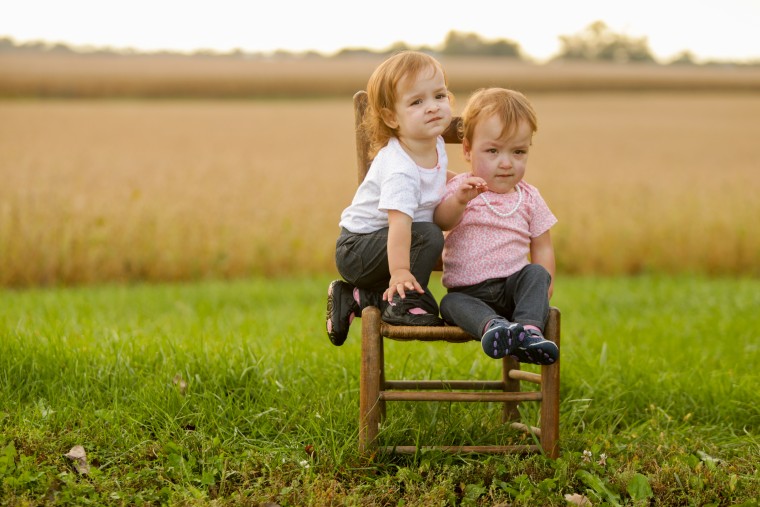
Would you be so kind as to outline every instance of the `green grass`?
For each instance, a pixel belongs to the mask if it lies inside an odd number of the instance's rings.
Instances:
[[[584,494],[597,505],[756,505],[760,492],[760,373],[760,279],[654,278],[560,278],[552,303],[562,310],[561,458],[555,461],[542,457],[451,456],[428,452],[411,457],[377,456],[368,461],[357,453],[359,326],[354,324],[345,346],[330,346],[323,329],[327,278],[294,279],[0,291],[0,505],[256,505],[267,502],[290,505],[566,505],[565,494]],[[387,444],[410,438],[434,444],[510,442],[524,438],[499,428],[499,407],[489,404],[390,405],[389,423],[380,434]],[[498,378],[497,364],[479,352],[479,345],[405,344],[387,344],[388,377]],[[81,476],[64,456],[75,444],[85,447],[91,472]],[[523,419],[537,423],[535,408],[524,406]]]

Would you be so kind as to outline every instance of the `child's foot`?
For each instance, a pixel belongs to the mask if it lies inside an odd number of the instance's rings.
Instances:
[[[421,307],[419,299],[407,297],[403,299],[397,294],[390,303],[386,307],[382,315],[382,320],[388,324],[406,326],[443,326],[444,322],[439,316],[428,311],[428,309]]]
[[[510,353],[521,362],[543,365],[553,364],[559,357],[559,351],[557,346],[554,342],[545,339],[543,335],[538,329],[529,328],[525,330],[526,337],[518,341],[517,347]]]
[[[359,315],[361,310],[359,305],[354,297],[354,287],[346,282],[340,280],[336,280],[330,283],[328,290],[326,324],[328,337],[334,345],[339,346],[343,344],[347,337],[350,325],[354,317]]]
[[[521,324],[509,322],[507,319],[493,319],[488,325],[481,339],[481,345],[485,353],[490,357],[497,359],[505,357],[507,355],[512,355],[517,348],[518,341],[525,338],[526,333]]]

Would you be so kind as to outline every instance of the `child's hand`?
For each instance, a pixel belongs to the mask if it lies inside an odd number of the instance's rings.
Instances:
[[[482,178],[474,176],[471,176],[464,179],[456,190],[454,196],[462,205],[466,205],[469,201],[478,195],[488,190],[486,181]]]
[[[400,269],[391,274],[391,278],[389,282],[389,286],[383,294],[383,301],[392,301],[394,294],[398,293],[401,298],[406,298],[406,290],[414,290],[421,294],[424,293],[424,290],[410,271],[405,269]]]

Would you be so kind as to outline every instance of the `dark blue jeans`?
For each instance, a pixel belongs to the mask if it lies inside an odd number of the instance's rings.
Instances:
[[[529,264],[518,272],[504,279],[490,279],[475,285],[450,289],[441,302],[441,315],[448,324],[456,325],[475,337],[481,337],[485,327],[492,318],[503,318],[525,325],[534,325],[543,331],[549,314],[548,290],[551,282],[551,276],[543,266],[536,264]]]
[[[377,306],[383,311],[387,303],[382,301],[382,294],[388,287],[390,276],[387,249],[388,227],[371,233],[362,234],[352,233],[343,228],[336,244],[336,266],[341,276],[349,283],[362,290],[362,308],[369,306]],[[432,313],[438,314],[438,305],[428,287],[430,276],[442,253],[444,239],[441,229],[432,222],[413,222],[411,231],[410,270],[425,291],[425,295],[407,291],[407,299],[414,300],[419,298],[421,307]]]

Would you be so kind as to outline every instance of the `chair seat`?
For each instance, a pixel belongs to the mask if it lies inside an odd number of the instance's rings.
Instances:
[[[382,336],[399,341],[444,341],[452,343],[462,343],[479,340],[464,331],[460,327],[446,325],[444,326],[399,326],[381,322],[380,328],[380,332]]]

